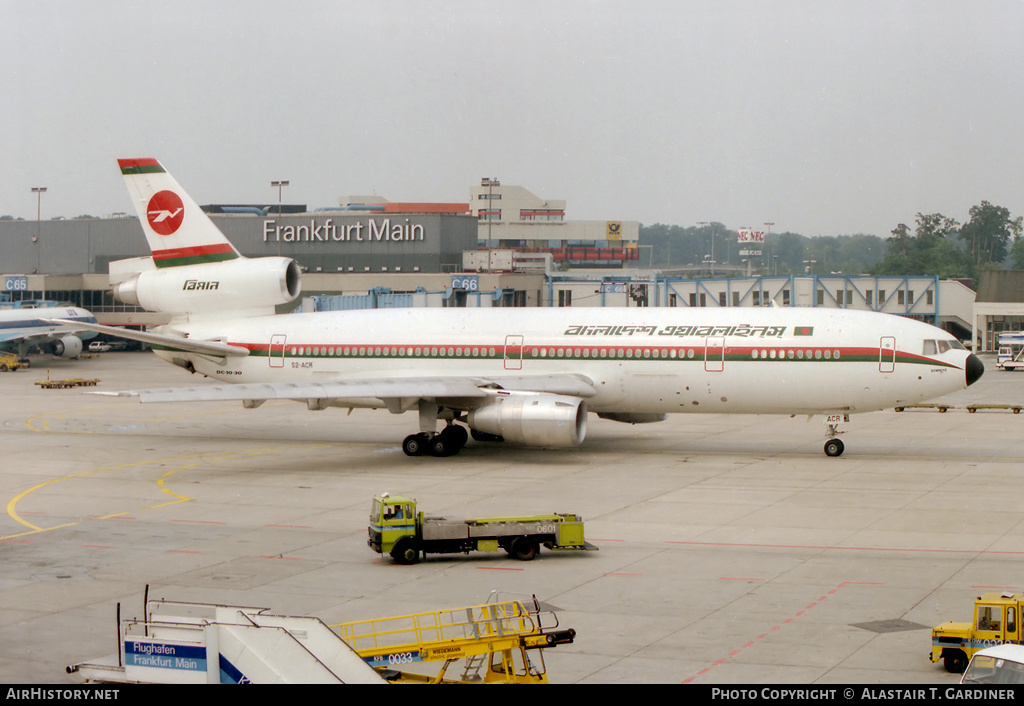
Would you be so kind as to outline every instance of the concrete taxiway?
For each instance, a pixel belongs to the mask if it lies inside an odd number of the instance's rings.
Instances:
[[[576,642],[545,651],[549,678],[556,683],[955,683],[957,678],[928,660],[931,626],[947,619],[968,620],[974,596],[983,590],[1020,589],[1024,566],[1024,416],[1007,411],[886,411],[852,417],[846,426],[844,457],[825,458],[821,419],[748,416],[677,416],[661,424],[630,426],[591,418],[587,441],[578,450],[541,450],[472,442],[455,458],[405,457],[399,443],[417,425],[414,414],[334,410],[308,412],[303,404],[269,403],[254,411],[223,403],[142,405],[128,399],[90,396],[77,389],[44,390],[33,383],[47,378],[100,378],[96,391],[199,383],[148,353],[107,353],[82,361],[36,360],[32,369],[0,374],[2,462],[0,491],[6,511],[0,518],[0,681],[7,683],[72,683],[64,667],[116,652],[116,615],[140,617],[145,586],[152,597],[268,608],[275,614],[319,616],[326,624],[483,603],[493,589],[510,598],[534,595],[557,609],[561,625],[577,630]],[[460,516],[571,511],[585,516],[587,539],[601,551],[563,555],[544,552],[533,562],[518,562],[501,554],[437,557],[406,567],[372,553],[365,544],[370,497],[381,491],[414,495],[426,511]],[[1024,373],[1001,372],[986,358],[987,373],[973,388],[943,399],[946,404],[1024,404]]]

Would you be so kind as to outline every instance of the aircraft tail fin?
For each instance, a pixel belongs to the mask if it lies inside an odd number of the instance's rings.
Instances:
[[[194,201],[155,158],[118,159],[119,165],[152,253],[154,263],[159,268],[164,268],[238,259],[242,257],[238,251]]]

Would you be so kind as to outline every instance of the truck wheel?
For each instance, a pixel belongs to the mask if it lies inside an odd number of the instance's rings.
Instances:
[[[522,561],[529,561],[536,557],[539,551],[539,546],[534,540],[528,537],[520,537],[512,542],[510,553],[513,557]]]
[[[968,661],[965,653],[960,650],[945,650],[943,653],[943,660],[946,671],[952,673],[963,673],[966,668]]]
[[[419,559],[419,551],[412,541],[406,540],[400,540],[391,551],[392,558],[398,563],[408,565],[416,563]]]

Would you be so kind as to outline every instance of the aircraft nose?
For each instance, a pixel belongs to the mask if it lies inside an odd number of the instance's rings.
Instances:
[[[970,354],[966,360],[965,371],[965,377],[967,386],[971,385],[982,377],[985,369],[983,364],[978,356]]]

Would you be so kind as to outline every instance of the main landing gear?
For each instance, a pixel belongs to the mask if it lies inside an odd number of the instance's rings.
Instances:
[[[469,433],[464,427],[456,424],[449,424],[439,433],[420,432],[409,436],[404,439],[402,446],[404,453],[409,456],[430,455],[440,457],[445,457],[457,454],[468,441]]]

